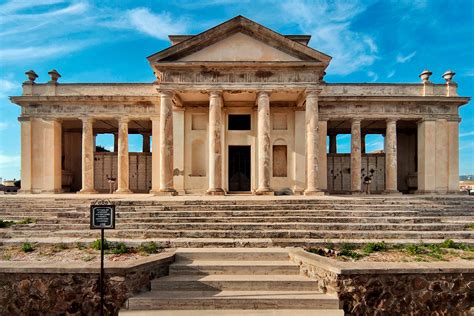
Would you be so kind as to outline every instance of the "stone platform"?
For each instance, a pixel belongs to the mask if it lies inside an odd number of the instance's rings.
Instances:
[[[7,229],[0,229],[0,239],[2,243],[20,243],[25,241],[45,243],[58,243],[91,242],[99,237],[99,231],[89,230],[89,204],[97,198],[112,200],[117,206],[116,229],[107,231],[107,239],[123,241],[131,245],[153,240],[169,247],[244,247],[307,246],[330,242],[337,243],[347,242],[364,243],[381,239],[388,243],[411,243],[421,241],[434,243],[449,239],[474,245],[474,231],[468,228],[474,221],[474,198],[467,196],[335,196],[312,197],[292,196],[281,197],[271,196],[197,196],[153,197],[149,195],[83,195],[65,194],[41,196],[30,195],[0,196],[0,219],[18,221],[30,217],[35,223],[13,226]]]

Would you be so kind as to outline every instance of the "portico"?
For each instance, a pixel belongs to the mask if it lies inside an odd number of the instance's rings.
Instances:
[[[61,84],[56,77],[44,84],[37,83],[33,73],[27,73],[29,80],[24,83],[22,96],[11,97],[12,101],[23,108],[20,119],[22,140],[22,193],[36,193],[69,191],[88,194],[107,192],[106,180],[115,179],[118,193],[148,192],[159,195],[194,194],[220,195],[235,191],[257,194],[272,194],[277,190],[288,189],[295,194],[318,195],[332,193],[359,194],[364,191],[364,179],[370,178],[372,193],[445,193],[458,191],[458,108],[470,99],[457,96],[456,85],[452,80],[454,73],[445,75],[443,84],[432,84],[423,72],[422,82],[417,84],[348,84],[326,83],[323,77],[332,57],[307,46],[310,36],[280,35],[243,17],[239,16],[196,36],[170,36],[172,46],[147,58],[157,78],[155,83],[131,84]],[[109,152],[96,152],[94,138],[97,133],[115,134],[114,148]],[[384,150],[379,153],[366,153],[365,138],[367,134],[384,134]],[[139,153],[129,153],[129,133],[143,135],[143,150]],[[337,135],[350,134],[351,154],[337,153]]]

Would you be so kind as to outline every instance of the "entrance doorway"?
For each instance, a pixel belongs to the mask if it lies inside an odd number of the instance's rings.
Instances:
[[[251,177],[251,153],[250,146],[229,146],[228,161],[228,174],[229,192],[249,192],[251,189],[250,181]]]

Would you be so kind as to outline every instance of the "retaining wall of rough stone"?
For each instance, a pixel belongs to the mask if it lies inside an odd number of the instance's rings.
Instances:
[[[342,262],[308,253],[300,249],[290,250],[290,256],[292,260],[300,265],[302,274],[318,280],[320,290],[329,293],[336,294],[339,298],[346,315],[474,315],[474,268],[472,263],[466,262],[449,263],[445,262],[413,263],[361,262]]]
[[[0,315],[99,315],[100,298],[99,285],[100,268],[98,263],[84,265],[83,263],[33,263],[3,262],[0,266]],[[150,281],[155,277],[168,275],[168,267],[174,260],[174,252],[167,252],[128,262],[121,262],[105,263],[106,283],[105,299],[106,315],[116,315],[127,298],[141,291],[150,289]]]

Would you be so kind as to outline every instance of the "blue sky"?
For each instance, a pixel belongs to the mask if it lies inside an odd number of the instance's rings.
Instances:
[[[288,34],[312,34],[311,46],[333,57],[326,78],[326,82],[419,82],[418,74],[426,68],[433,72],[432,81],[443,84],[441,74],[449,68],[456,72],[455,80],[459,85],[459,95],[474,96],[474,11],[472,0],[445,1],[441,0],[421,1],[414,0],[348,1],[244,1],[213,0],[165,1],[103,1],[20,0],[0,2],[0,178],[19,178],[20,152],[19,107],[10,103],[7,96],[21,94],[21,82],[25,80],[24,71],[34,69],[39,75],[38,82],[47,82],[47,72],[55,67],[62,75],[60,82],[152,82],[154,77],[145,57],[169,46],[167,34],[194,34],[205,30],[239,14],[243,15],[281,33]],[[460,174],[474,174],[474,107],[470,104],[461,109],[462,122],[460,126]],[[368,150],[378,149],[382,146],[380,137],[369,137],[367,141]],[[139,148],[138,139],[131,136],[131,150]],[[344,150],[348,150],[350,137],[342,137]],[[110,138],[99,138],[99,144],[110,145]]]

